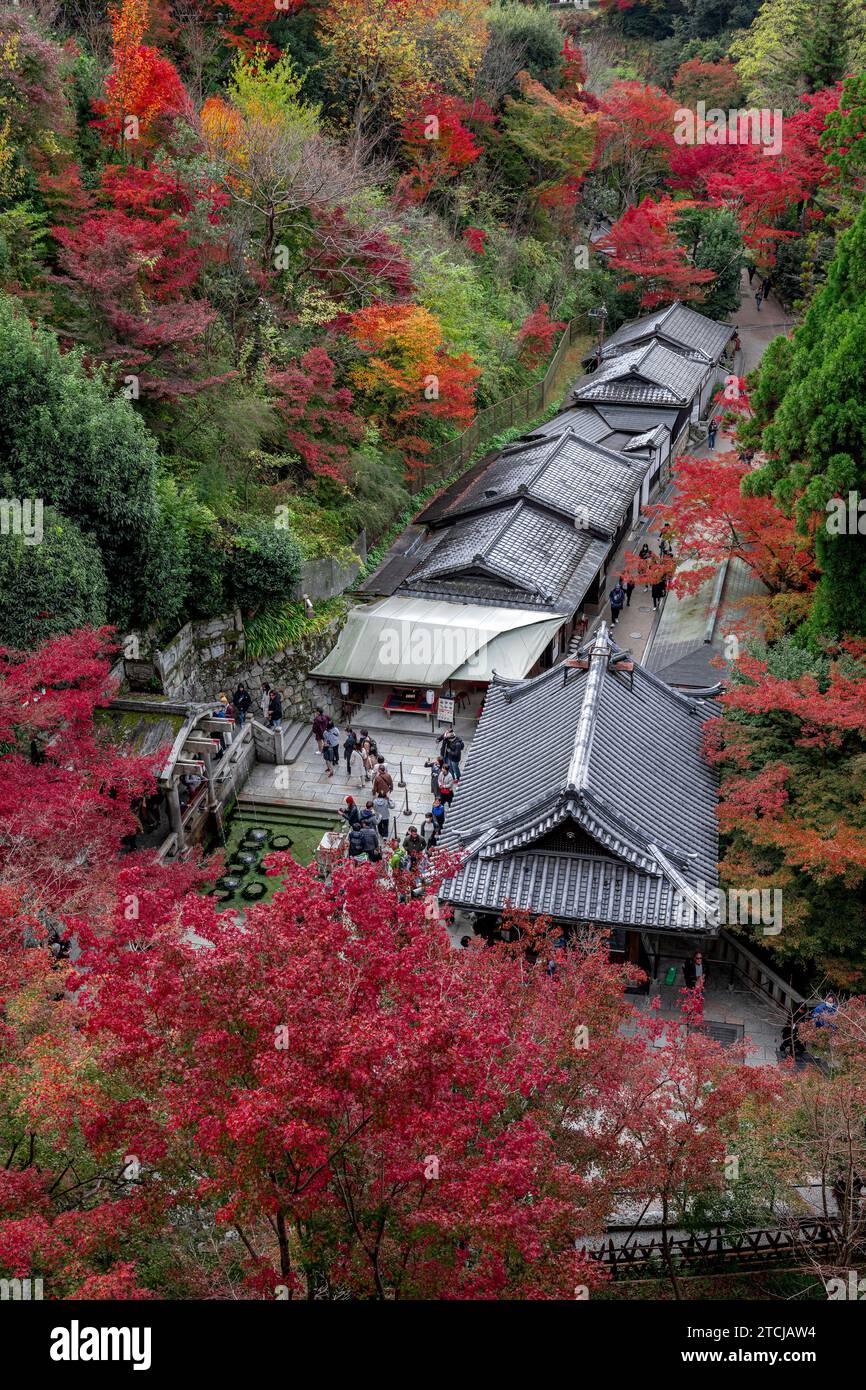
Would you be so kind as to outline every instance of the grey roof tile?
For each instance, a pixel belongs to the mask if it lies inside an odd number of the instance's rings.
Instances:
[[[496,912],[506,901],[560,918],[671,930],[681,930],[676,894],[717,884],[716,775],[700,756],[703,723],[717,711],[711,701],[690,699],[636,664],[632,681],[610,663],[619,654],[603,627],[587,646],[595,650],[588,670],[559,666],[521,683],[492,682],[465,767],[443,844],[466,850],[464,865],[442,891],[448,901]],[[559,827],[575,836],[574,851],[551,845],[550,834]]]

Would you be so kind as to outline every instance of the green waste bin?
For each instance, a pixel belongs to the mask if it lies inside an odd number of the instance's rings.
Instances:
[[[675,983],[677,975],[677,965],[673,965],[668,968],[665,977],[665,983],[668,987]]]

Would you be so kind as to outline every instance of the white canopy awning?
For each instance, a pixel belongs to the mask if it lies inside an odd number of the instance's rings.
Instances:
[[[504,678],[521,679],[526,675],[565,620],[564,616],[521,609],[434,601],[397,595],[351,609],[335,647],[310,674],[319,677],[394,685],[419,685],[439,689],[451,679],[487,681],[494,670]]]

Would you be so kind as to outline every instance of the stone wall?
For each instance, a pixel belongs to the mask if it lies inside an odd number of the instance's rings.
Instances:
[[[257,711],[263,683],[267,682],[282,693],[284,721],[297,720],[303,722],[311,719],[316,706],[320,705],[338,720],[342,717],[342,704],[337,687],[330,683],[319,681],[309,675],[310,669],[316,666],[334,646],[344,621],[342,615],[331,624],[326,631],[272,656],[245,663],[218,690],[225,689],[230,696],[239,679],[244,682],[252,695]]]
[[[334,685],[316,680],[308,674],[333,647],[345,618],[337,616],[326,630],[272,656],[251,660],[246,657],[241,614],[237,613],[186,624],[164,648],[142,653],[139,659],[124,662],[127,684],[133,689],[160,689],[165,696],[176,701],[210,701],[224,691],[230,695],[241,680],[251,692],[257,714],[264,681],[281,691],[285,721],[310,719],[317,704],[341,717],[342,703]]]

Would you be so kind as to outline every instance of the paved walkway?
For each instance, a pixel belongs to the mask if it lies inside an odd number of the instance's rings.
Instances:
[[[738,1041],[747,1041],[749,1048],[747,1064],[751,1066],[774,1065],[779,1061],[777,1051],[785,1021],[785,1011],[769,1000],[763,998],[736,979],[730,987],[727,979],[715,978],[711,970],[704,1000],[704,1025],[722,1024],[736,1029]],[[659,1015],[662,1019],[681,1020],[681,991],[683,987],[682,973],[678,970],[676,983],[670,987],[664,984],[665,972],[674,959],[662,958],[658,980],[651,982],[649,995],[634,996],[632,1001],[641,1012],[648,1011],[653,1007],[653,1000],[660,999]]]
[[[741,278],[741,305],[727,320],[737,325],[742,347],[735,357],[734,368],[739,376],[747,375],[758,365],[768,344],[778,336],[789,333],[796,322],[771,295],[758,311],[753,294],[761,281],[757,273],[750,288],[745,270]],[[643,661],[658,615],[653,608],[650,594],[640,585],[632,593],[631,607],[624,608],[620,619],[613,631],[618,644],[631,650],[636,660]],[[608,594],[625,565],[626,552],[637,552],[647,535],[652,536],[658,532],[661,523],[644,517],[627,535],[609,562],[606,585]],[[687,452],[696,457],[720,456],[733,451],[733,437],[720,431],[713,451],[704,443],[692,445]],[[603,619],[610,623],[612,613],[606,596],[604,606],[590,624],[590,633]],[[669,500],[670,490],[653,500],[657,502]],[[659,548],[650,540],[653,550]]]
[[[241,794],[243,799],[333,810],[337,811],[349,794],[361,804],[371,797],[370,784],[355,777],[348,780],[343,756],[330,779],[314,739],[310,737],[295,763],[283,766],[260,763],[254,765]],[[424,765],[425,761],[435,758],[439,751],[437,738],[423,726],[416,732],[397,731],[393,733],[376,730],[374,734],[379,753],[385,757],[386,765],[394,780],[392,816],[397,815],[400,834],[405,833],[411,823],[420,824],[433,802],[429,770]],[[466,746],[461,759],[465,762],[471,740],[461,724],[461,735]],[[401,762],[404,787],[398,785],[401,779]]]

